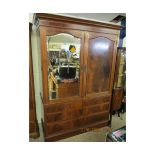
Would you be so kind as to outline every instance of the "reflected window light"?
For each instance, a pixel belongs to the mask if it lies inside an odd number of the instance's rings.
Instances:
[[[99,49],[106,50],[109,48],[109,45],[105,43],[96,43],[94,46],[95,49]]]

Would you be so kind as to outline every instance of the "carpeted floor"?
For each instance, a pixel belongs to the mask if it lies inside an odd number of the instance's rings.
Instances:
[[[106,138],[106,136],[109,131],[117,129],[125,125],[126,125],[126,115],[125,113],[120,115],[122,116],[120,117],[119,117],[116,115],[113,116],[112,120],[112,124],[111,128],[107,127],[101,128],[95,131],[92,131],[81,134],[75,136],[60,140],[57,142],[104,142]],[[29,141],[32,142],[44,142],[43,132],[42,129],[41,124],[39,125],[40,133],[40,137],[36,139],[34,139],[30,138]]]

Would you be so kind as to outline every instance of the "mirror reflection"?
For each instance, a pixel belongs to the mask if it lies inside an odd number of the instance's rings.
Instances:
[[[80,48],[81,44],[80,43],[80,39],[73,36],[69,34],[63,33],[55,35],[46,37],[47,41],[48,68],[48,84],[49,96],[49,100],[57,98],[61,98],[74,96],[78,96],[79,94],[80,71]]]

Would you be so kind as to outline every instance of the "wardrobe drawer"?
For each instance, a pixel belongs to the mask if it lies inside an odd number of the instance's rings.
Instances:
[[[81,109],[82,107],[82,101],[78,100],[76,101],[72,101],[64,103],[65,102],[59,103],[57,103],[44,105],[45,107],[45,111],[46,113],[50,113],[61,112],[67,110],[72,110]]]
[[[83,111],[82,106],[82,102],[73,102],[71,103],[61,103],[61,104],[59,103],[47,105],[45,105],[45,112],[46,122],[49,123],[57,122],[61,121],[65,121],[75,119],[79,119],[77,118],[82,117]]]
[[[82,101],[80,102],[74,102],[70,103],[71,110],[83,109],[82,108]]]
[[[71,111],[71,115],[72,119],[74,119],[79,118],[83,116],[83,109],[76,109],[78,110],[73,110]]]
[[[46,114],[46,119],[47,123],[57,122],[58,121],[68,120],[77,119],[81,117],[82,117],[83,111],[82,109],[78,109],[74,110],[69,109],[67,110],[62,111],[64,112],[59,112]]]
[[[53,104],[45,105],[45,112],[48,113],[52,113],[59,112],[63,111],[67,109],[70,109],[70,104],[62,103],[55,103]]]
[[[109,110],[109,105],[111,104],[107,103],[104,103],[102,104],[90,106],[88,106],[84,108],[84,113],[83,111],[84,115],[89,115],[95,113],[104,112],[108,112]]]
[[[72,122],[71,121],[67,121],[65,122],[57,123],[49,124],[47,125],[46,132],[47,135],[46,136],[58,133],[63,132],[72,128]]]
[[[46,115],[46,119],[47,123],[50,123],[60,121],[71,119],[71,113],[70,112],[65,110],[65,111],[62,112],[52,113]]]
[[[78,128],[83,125],[83,118],[77,118],[79,119],[72,120],[72,129]]]
[[[86,126],[86,124],[91,124],[96,123],[102,121],[108,121],[109,119],[109,113],[107,112],[103,112],[105,113],[99,113],[94,115],[86,116],[84,117],[83,122]]]
[[[84,99],[84,106],[89,106],[94,105],[101,104],[105,103],[110,102],[110,98],[111,100],[110,96],[101,96],[103,97],[90,98]]]
[[[46,133],[47,135],[46,136],[59,133],[64,132],[66,132],[70,130],[73,130],[80,127],[81,125],[82,127],[82,120],[81,118],[80,119],[70,120],[68,121],[64,121],[59,123],[47,124],[47,126],[46,130],[47,128]]]

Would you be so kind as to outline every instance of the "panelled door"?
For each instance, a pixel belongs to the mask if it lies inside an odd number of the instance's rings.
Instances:
[[[114,35],[97,33],[89,32],[86,33],[85,58],[85,71],[85,96],[89,96],[92,95],[94,96],[100,94],[106,95],[104,94],[110,94],[112,89],[113,79],[114,73],[113,73],[116,55],[116,36]]]
[[[84,62],[85,66],[84,87],[84,98],[83,102],[84,108],[84,120],[85,124],[89,124],[98,122],[99,121],[107,121],[109,120],[109,116],[111,97],[112,88],[113,82],[114,70],[116,54],[116,40],[117,36],[109,34],[96,33],[90,32],[86,32],[85,35],[85,49]]]

